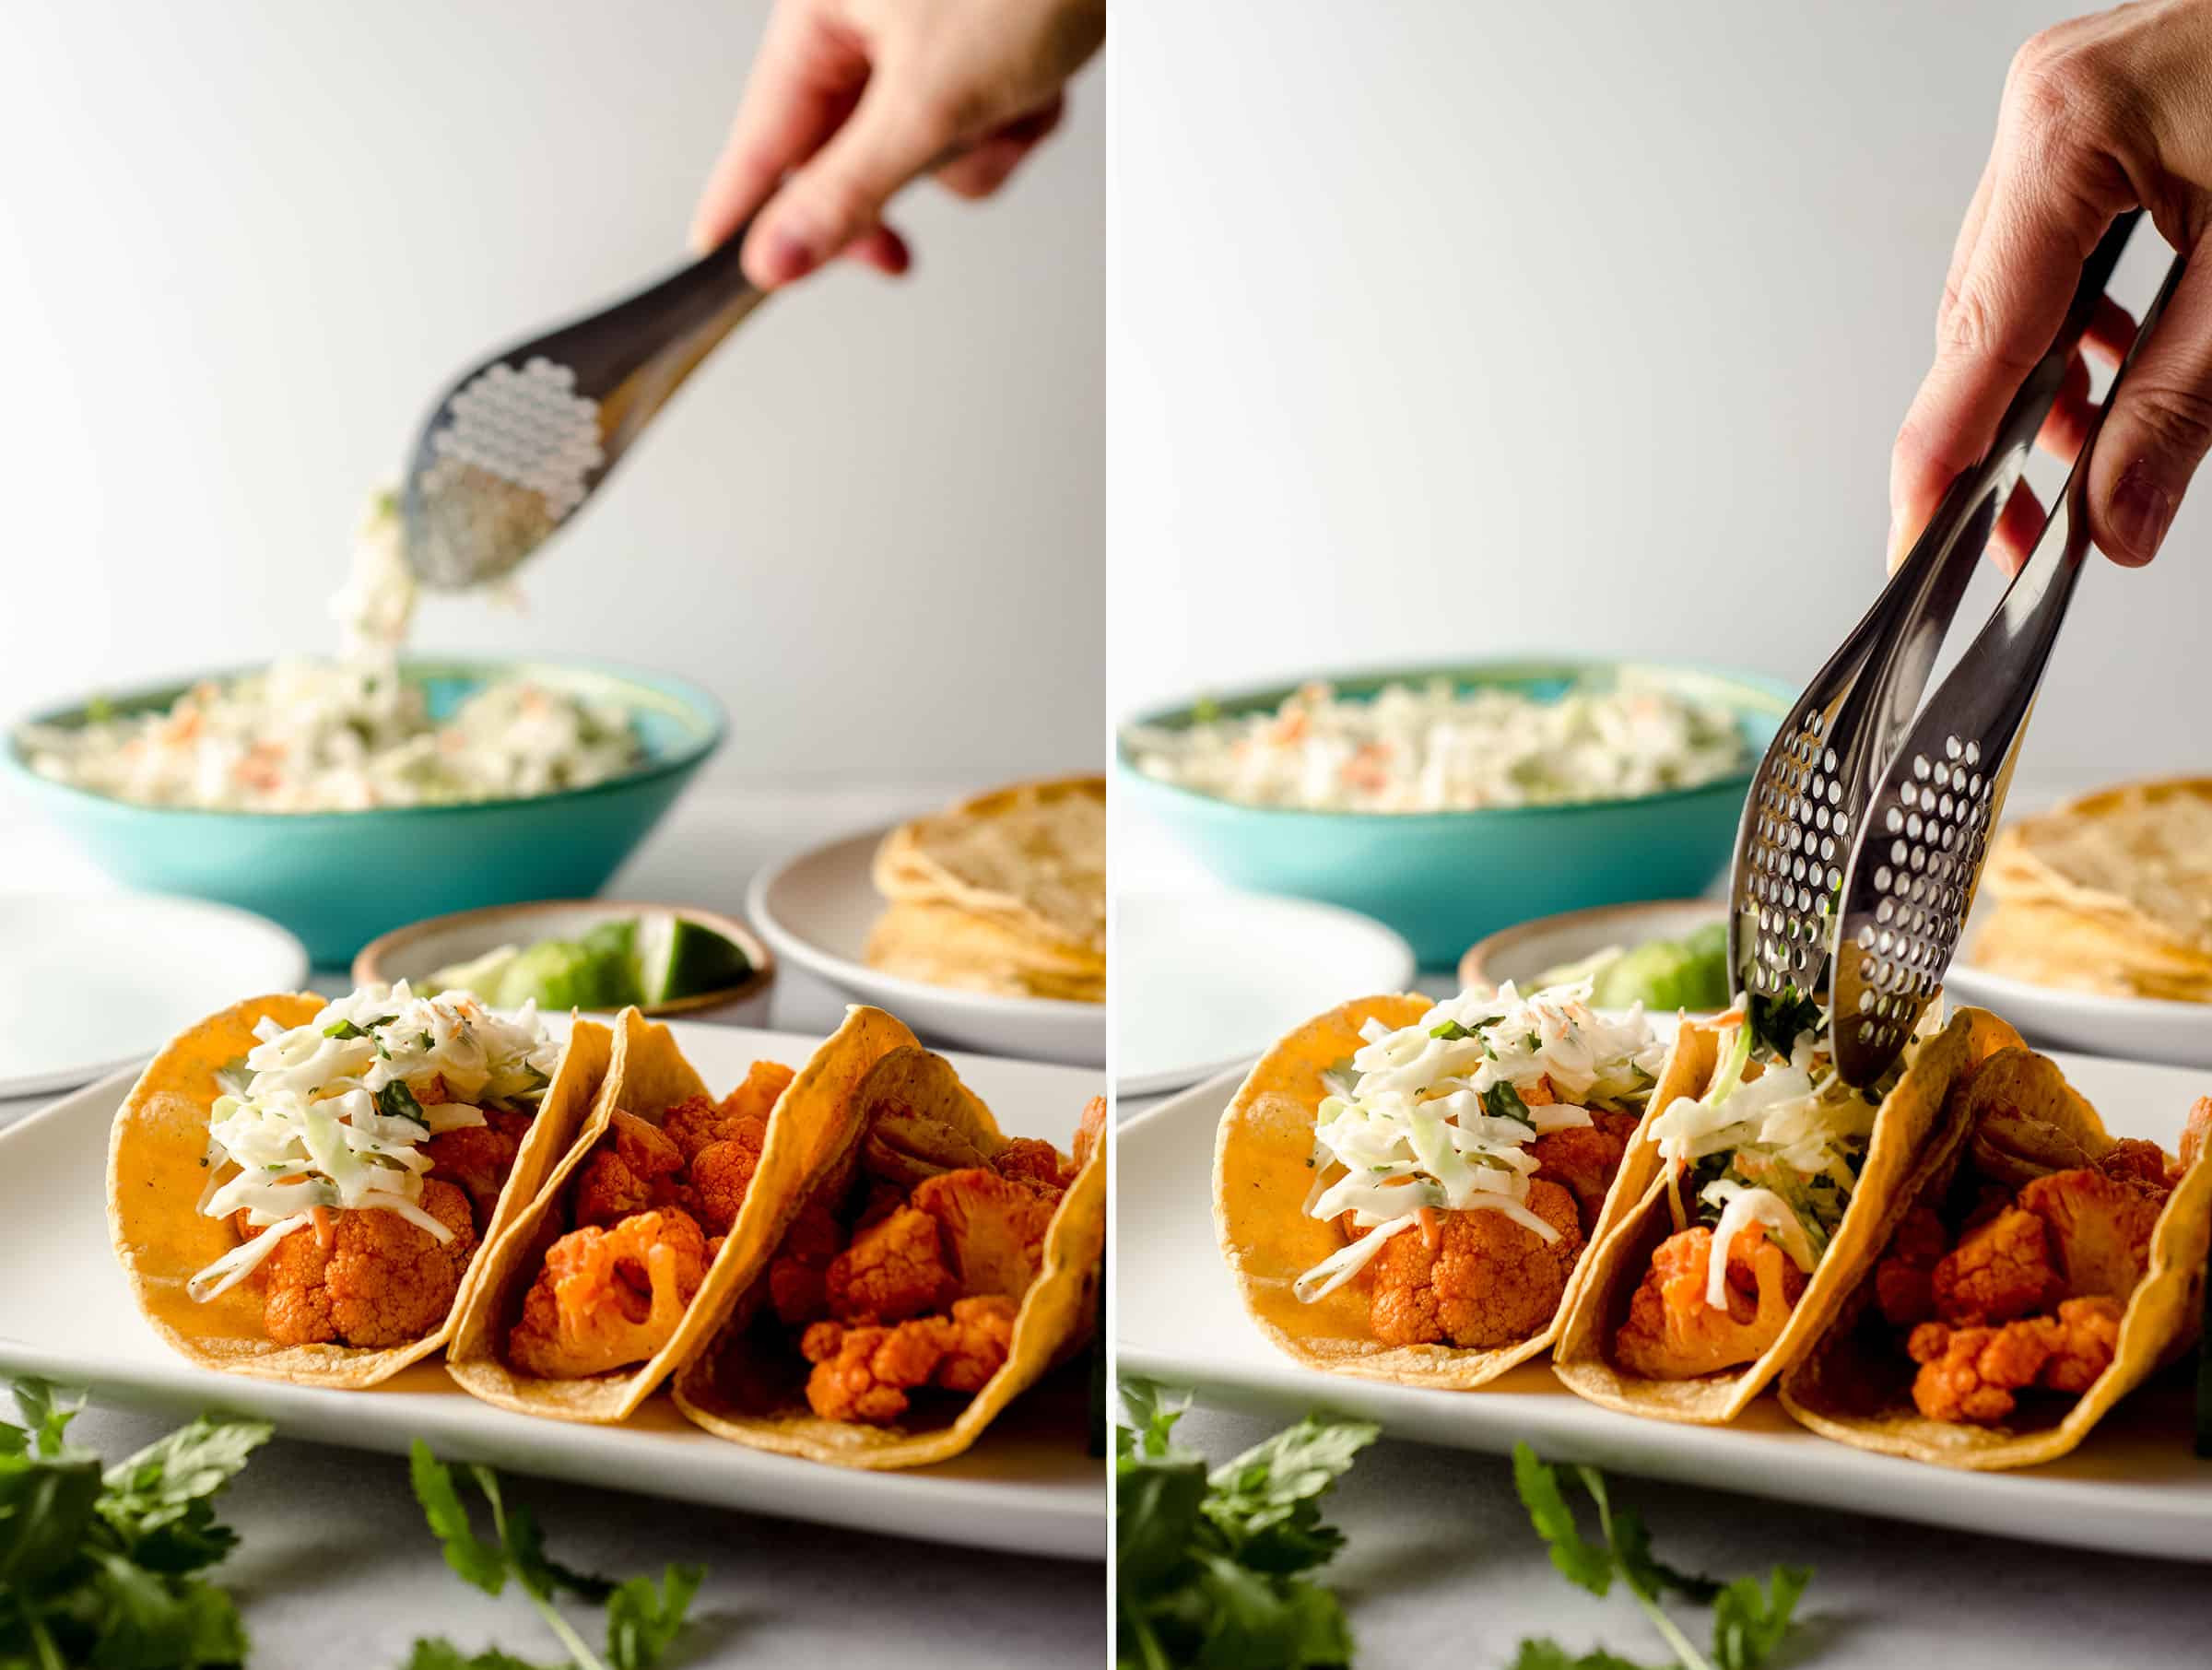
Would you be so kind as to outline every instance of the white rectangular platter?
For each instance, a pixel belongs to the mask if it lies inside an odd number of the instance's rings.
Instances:
[[[2190,1392],[2183,1376],[2169,1373],[2119,1405],[2071,1457],[2008,1475],[1967,1473],[1862,1452],[1797,1428],[1771,1394],[1731,1428],[1698,1428],[1639,1419],[1586,1403],[1567,1390],[1541,1359],[1465,1394],[1399,1386],[1309,1370],[1277,1353],[1249,1321],[1217,1251],[1211,1215],[1211,1153],[1217,1120],[1241,1079],[1232,1072],[1184,1093],[1119,1127],[1117,1151],[1114,1292],[1118,1370],[1194,1389],[1204,1401],[1292,1417],[1318,1407],[1372,1419],[1401,1439],[1498,1452],[1524,1439],[1547,1457],[1776,1499],[2084,1547],[2212,1561],[2212,1464],[2191,1454]],[[2175,1144],[2192,1100],[2212,1089],[2212,1073],[2060,1054],[2053,1057],[2115,1132]]]
[[[531,1418],[485,1405],[460,1389],[434,1358],[371,1391],[324,1391],[202,1370],[170,1351],[141,1319],[109,1250],[103,1177],[109,1122],[136,1076],[129,1071],[77,1092],[0,1132],[0,1374],[38,1374],[124,1403],[190,1413],[212,1407],[262,1416],[294,1437],[398,1453],[418,1435],[443,1456],[483,1461],[505,1469],[917,1538],[1087,1560],[1106,1557],[1105,1464],[1086,1452],[1083,1370],[1065,1370],[1008,1409],[967,1455],[926,1469],[873,1474],[771,1455],[720,1440],[686,1422],[664,1391],[622,1427],[596,1427]],[[948,1058],[1010,1134],[1047,1137],[1065,1147],[1087,1100],[1104,1088],[1100,1072],[952,1053]],[[677,1041],[711,1086],[726,1089],[759,1058],[802,1062],[818,1039],[677,1022]]]

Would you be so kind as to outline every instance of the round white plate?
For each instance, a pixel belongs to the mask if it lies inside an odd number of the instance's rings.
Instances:
[[[1947,1000],[1986,1007],[2012,1023],[2031,1043],[2106,1056],[2212,1068],[2212,1005],[2088,994],[2041,985],[1976,968],[1970,959],[1984,911],[1990,905],[1985,897],[1970,914],[1959,957],[1945,974],[1944,990]]]
[[[1412,990],[1418,965],[1409,944],[1390,928],[1347,910],[1317,902],[1225,892],[1185,895],[1116,898],[1114,950],[1122,968],[1144,972],[1115,986],[1116,1094],[1133,1098],[1177,1088],[1264,1053],[1288,1030],[1354,996]]]
[[[301,989],[309,974],[309,957],[299,939],[269,920],[227,906],[180,898],[122,894],[76,896],[0,895],[0,1099],[70,1088],[149,1055],[178,1032],[211,1013],[249,996]]]
[[[888,975],[867,967],[864,959],[866,935],[887,906],[870,879],[873,856],[886,831],[876,831],[829,843],[757,875],[747,892],[747,915],[779,956],[861,1000],[887,1010],[918,1032],[1001,1055],[1097,1066],[1105,1062],[1104,1005],[971,993]]]

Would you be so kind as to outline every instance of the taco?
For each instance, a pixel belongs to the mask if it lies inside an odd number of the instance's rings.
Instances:
[[[1933,1006],[1882,1080],[1864,1089],[1844,1084],[1831,1065],[1826,1013],[1811,999],[1793,994],[1778,1001],[1756,997],[1712,1024],[1686,1024],[1678,1036],[1669,1087],[1637,1135],[1630,1184],[1615,1224],[1596,1247],[1554,1348],[1554,1371],[1577,1394],[1606,1406],[1659,1418],[1706,1424],[1730,1422],[1808,1345],[1873,1253],[1883,1210],[1930,1143],[1941,1139],[1948,1089],[1964,1070],[2018,1037],[2004,1022],[1980,1009],[1963,1009],[1945,1027]]]
[[[1953,1139],[1926,1152],[1884,1213],[1877,1260],[1862,1271],[1830,1323],[1782,1378],[1783,1406],[1807,1428],[1856,1447],[1962,1468],[1994,1471],[2034,1464],[2068,1453],[2116,1402],[2196,1339],[2212,1216],[2212,1163],[2205,1159],[2212,1097],[2196,1100],[2176,1155],[2143,1139],[2115,1138],[2050,1060],[2021,1047],[1996,1052],[1952,1097],[1961,1109]]]
[[[874,1064],[914,1038],[895,1017],[857,1006],[799,1069],[762,1061],[719,1103],[664,1026],[647,1022],[634,1006],[618,1015],[607,1082],[588,1123],[536,1194],[484,1257],[485,1274],[457,1317],[446,1358],[449,1373],[472,1394],[514,1411],[582,1422],[622,1421],[650,1395],[711,1323],[725,1294],[766,1259],[813,1176],[834,1158],[850,1100]]]
[[[565,1047],[550,1038],[529,1006],[512,1017],[488,1011],[466,993],[418,998],[404,983],[366,986],[331,1004],[312,994],[274,994],[238,1004],[180,1035],[145,1070],[112,1125],[107,1180],[112,1242],[137,1303],[167,1343],[200,1366],[319,1386],[370,1386],[439,1347],[485,1266],[480,1249],[501,1235],[584,1123],[608,1073],[612,1038],[606,1029],[577,1017]]]
[[[1587,982],[1521,995],[1512,984],[1434,1003],[1417,995],[1371,997],[1345,1005],[1288,1035],[1255,1065],[1223,1116],[1216,1138],[1214,1193],[1217,1238],[1247,1307],[1274,1345],[1309,1367],[1405,1383],[1464,1389],[1479,1385],[1545,1348],[1579,1280],[1586,1248],[1610,1228],[1624,1163],[1647,1105],[1672,1096],[1676,1067],[1640,1011],[1611,1020],[1590,1009]]]
[[[1069,1154],[1039,1138],[1009,1138],[942,1056],[908,1047],[880,1060],[847,1107],[838,1159],[812,1185],[769,1262],[735,1292],[703,1347],[677,1373],[674,1395],[682,1413],[712,1433],[752,1447],[858,1468],[892,1469],[935,1463],[962,1452],[1007,1404],[1090,1340],[1096,1314],[1107,1215],[1103,1098],[1088,1105]]]

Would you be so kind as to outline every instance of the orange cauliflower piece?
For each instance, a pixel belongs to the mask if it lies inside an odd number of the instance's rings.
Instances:
[[[2171,1191],[2168,1181],[2169,1157],[2158,1144],[2141,1138],[2120,1138],[2096,1162],[2096,1170],[2112,1180],[2132,1182],[2161,1197]]]
[[[658,1127],[620,1109],[613,1111],[610,1127],[581,1167],[572,1197],[572,1218],[577,1227],[611,1225],[629,1215],[677,1204],[681,1190],[677,1177],[683,1166],[683,1154]]]
[[[730,1134],[698,1149],[691,1157],[685,1193],[687,1204],[710,1234],[726,1234],[733,1225],[760,1161],[766,1132],[763,1123],[747,1117],[725,1126]]]
[[[2193,1105],[2179,1147],[2176,1160],[2169,1170],[2168,1182],[2176,1187],[2203,1152],[2208,1133],[2212,1133],[2212,1096],[2198,1099]]]
[[[1629,1371],[1653,1379],[1685,1379],[1755,1361],[1779,1338],[1806,1284],[1806,1276],[1757,1224],[1739,1231],[1728,1255],[1726,1311],[1705,1303],[1713,1237],[1711,1228],[1699,1225],[1670,1235],[1656,1247],[1615,1343],[1616,1359]]]
[[[989,1296],[956,1300],[949,1314],[924,1316],[889,1326],[847,1327],[832,1321],[817,1323],[805,1331],[801,1352],[814,1366],[806,1387],[810,1406],[824,1419],[887,1424],[899,1418],[910,1407],[912,1391],[929,1386],[969,1394],[980,1389],[1007,1358],[1017,1306],[1004,1297]]]
[[[379,1207],[328,1212],[316,1226],[288,1235],[256,1272],[265,1284],[264,1318],[267,1337],[282,1346],[329,1343],[369,1348],[403,1345],[434,1332],[445,1320],[477,1241],[467,1199],[459,1187],[435,1180],[424,1182],[418,1206],[453,1232],[445,1243],[397,1214]]]
[[[703,1096],[691,1096],[668,1110],[660,1122],[663,1132],[676,1144],[687,1161],[695,1161],[700,1152],[711,1144],[738,1136],[741,1125],[764,1128],[770,1111],[795,1076],[790,1067],[766,1061],[755,1063],[745,1080],[718,1104]],[[760,1139],[755,1135],[753,1145],[757,1150]]]
[[[944,1257],[958,1278],[958,1290],[964,1298],[994,1294],[1019,1298],[1035,1279],[1041,1262],[1043,1239],[1053,1215],[1055,1201],[989,1170],[977,1168],[946,1172],[927,1179],[912,1191],[912,1206],[934,1218],[941,1230]]]
[[[488,1223],[518,1152],[517,1139],[488,1123],[483,1126],[464,1127],[431,1136],[421,1147],[433,1163],[429,1176],[459,1187],[468,1198],[478,1231]]]
[[[928,1213],[907,1205],[857,1234],[848,1247],[830,1261],[823,1282],[828,1312],[841,1323],[893,1323],[943,1308],[959,1293],[959,1283],[944,1260],[939,1222]]]
[[[1433,1228],[1395,1234],[1371,1262],[1371,1327],[1377,1339],[1395,1346],[1442,1342],[1460,1348],[1490,1348],[1519,1342],[1550,1324],[1583,1242],[1575,1200],[1565,1189],[1548,1182],[1532,1181],[1523,1205],[1559,1232],[1549,1242],[1502,1213],[1481,1208],[1438,1212]]]
[[[2094,1170],[2084,1169],[2053,1173],[2035,1180],[2019,1191],[2019,1207],[2043,1222],[2057,1269],[2063,1274],[2063,1292],[2073,1299],[2101,1295],[2125,1299],[2140,1282],[2147,1268],[2150,1238],[2162,1210],[2163,1197]]]
[[[1539,1135],[1527,1145],[1527,1152],[1540,1163],[1535,1178],[1565,1187],[1574,1198],[1584,1234],[1594,1228],[1625,1150],[1622,1141],[1594,1124],[1589,1126],[1569,1127]]]
[[[671,1339],[705,1276],[706,1241],[695,1220],[679,1209],[667,1208],[628,1216],[610,1229],[590,1225],[559,1238],[548,1250],[509,1341],[509,1357],[518,1370],[547,1379],[588,1376],[651,1358]]]
[[[1893,1327],[1909,1328],[1934,1315],[1933,1271],[1947,1252],[1948,1239],[1940,1218],[1933,1209],[1918,1205],[1910,1209],[1894,1234],[1888,1250],[1876,1269],[1877,1301],[1884,1317]]]
[[[2102,1297],[2063,1300],[2054,1315],[2030,1316],[1998,1326],[1953,1327],[1928,1322],[1914,1329],[1907,1341],[1907,1353],[1920,1367],[1912,1390],[1916,1407],[1930,1419],[1989,1425],[2001,1422],[2015,1411],[2018,1393],[2032,1386],[2077,1395],[2088,1389],[2113,1360],[2123,1307],[2113,1300]]]
[[[1959,1325],[1998,1323],[2049,1307],[2063,1291],[2063,1283],[2052,1262],[2045,1224],[2038,1215],[2008,1205],[1963,1234],[1954,1250],[1935,1265],[1931,1284],[1934,1313],[1945,1323]]]
[[[1075,1167],[1052,1143],[1039,1138],[1017,1137],[1008,1140],[1006,1147],[992,1157],[991,1167],[1006,1179],[1026,1182],[1038,1191],[1056,1197],[1073,1181]]]
[[[818,1203],[804,1207],[788,1230],[769,1269],[770,1300],[780,1321],[788,1326],[800,1326],[827,1315],[825,1272],[842,1248],[844,1237],[835,1218],[825,1206]]]

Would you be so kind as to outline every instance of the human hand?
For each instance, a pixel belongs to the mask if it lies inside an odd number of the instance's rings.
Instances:
[[[880,218],[889,197],[924,171],[961,196],[981,199],[996,191],[1060,120],[1062,87],[1104,41],[1105,0],[779,0],[735,120],[695,210],[690,240],[702,252],[718,245],[753,217],[741,259],[747,276],[766,289],[788,284],[842,253],[897,276],[911,260],[905,240]]]
[[[2191,265],[2107,418],[2089,467],[2089,532],[2110,559],[2135,567],[2153,559],[2195,469],[2212,444],[2212,264],[2194,261],[2212,218],[2212,0],[2148,0],[2062,25],[2030,40],[2013,59],[1994,147],[1955,246],[1937,320],[1936,358],[1896,440],[1891,466],[1890,564],[1894,567],[1924,526],[1950,481],[1985,453],[2007,404],[2059,329],[2088,255],[2116,216],[2138,204]],[[2078,352],[2038,439],[2042,450],[2071,461],[2093,417],[2088,368]],[[2009,571],[2023,562],[2043,523],[2042,512],[2023,482],[2000,514],[1992,548]],[[2135,338],[2134,319],[2108,299],[2090,323],[2081,349],[2115,364]]]

